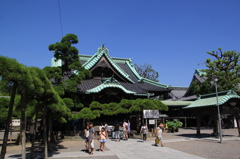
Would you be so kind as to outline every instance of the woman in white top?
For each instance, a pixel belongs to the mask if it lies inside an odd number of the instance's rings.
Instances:
[[[145,123],[141,128],[140,133],[142,133],[143,137],[143,142],[146,142],[147,138],[148,129]]]
[[[158,128],[157,126],[156,138],[155,140],[155,144],[157,147],[160,141],[161,146],[163,147],[162,137],[163,135],[163,130],[164,126],[161,122]]]

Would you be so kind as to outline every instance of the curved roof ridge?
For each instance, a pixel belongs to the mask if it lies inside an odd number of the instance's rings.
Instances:
[[[127,78],[130,82],[135,83],[135,82],[130,79],[128,74],[124,71],[117,65],[115,63],[108,54],[105,54],[105,55],[109,61],[113,66],[114,68],[118,70],[121,74]]]
[[[141,77],[136,70],[133,65],[131,59],[127,60],[129,61],[126,61],[127,66],[128,66],[136,78],[137,78],[138,82],[143,82],[141,81],[151,84],[165,88],[169,88],[171,86],[169,85],[162,84],[158,82],[155,82],[155,81],[145,78]]]
[[[172,85],[167,85],[157,82],[154,81],[146,78],[142,78],[143,82],[144,82],[158,86],[165,88],[168,88]]]
[[[141,81],[143,77],[140,76],[134,67],[130,58],[128,61],[126,61],[127,66],[129,67],[135,77],[137,78],[138,82],[140,82]]]
[[[104,49],[99,48],[95,54],[86,62],[83,65],[85,68],[89,70],[90,69],[98,62],[103,55],[105,55],[105,56],[112,66],[125,78],[132,83],[136,83],[130,79],[128,74],[125,72],[116,64],[115,63],[111,57],[109,56],[108,51],[105,47]]]

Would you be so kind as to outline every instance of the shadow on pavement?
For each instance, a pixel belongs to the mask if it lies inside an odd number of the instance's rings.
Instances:
[[[49,145],[48,152],[48,157],[52,157],[54,154],[58,154],[61,152],[58,150],[63,149],[68,149],[68,148],[63,146],[62,144],[61,146],[61,140],[60,142],[52,143]],[[34,159],[40,159],[44,158],[44,144],[39,143],[35,143],[34,155]],[[27,159],[31,157],[30,156],[31,147],[26,147],[26,153]],[[22,154],[13,154],[15,155],[10,155],[9,158],[21,158]]]

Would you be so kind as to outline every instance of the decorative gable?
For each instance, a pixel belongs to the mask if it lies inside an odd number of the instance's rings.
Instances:
[[[121,79],[126,82],[134,83],[129,77],[129,75],[120,68],[112,59],[109,55],[108,53],[108,49],[104,47],[104,44],[102,47],[98,48],[97,52],[85,63],[83,65],[84,67],[92,72],[96,73],[101,71],[98,69],[102,69],[101,72],[105,70],[106,68],[105,72],[106,74],[108,70],[110,70]],[[107,76],[103,74],[104,75],[100,75],[100,77],[109,77],[109,71]]]

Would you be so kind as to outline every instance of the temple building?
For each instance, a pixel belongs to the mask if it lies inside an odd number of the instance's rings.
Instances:
[[[82,103],[86,106],[90,104],[93,101],[97,101],[101,103],[119,102],[123,99],[128,99],[147,98],[164,95],[168,94],[171,90],[169,85],[162,84],[142,77],[136,71],[132,62],[132,59],[126,58],[118,58],[110,57],[108,49],[104,45],[97,49],[97,52],[93,55],[80,55],[80,61],[82,65],[92,73],[92,78],[82,80],[82,83],[78,85],[78,93],[80,94]],[[61,61],[56,61],[52,58],[52,66],[61,66]]]
[[[162,97],[167,95],[171,90],[170,85],[163,84],[141,77],[135,69],[131,58],[117,58],[111,57],[107,48],[103,44],[97,51],[94,55],[80,55],[80,61],[83,66],[90,71],[92,75],[91,78],[86,79],[82,80],[81,84],[78,84],[77,92],[82,103],[86,108],[93,102],[91,101],[96,101],[102,104],[114,102],[115,103],[120,103],[122,99],[127,99],[132,100],[140,98],[150,98],[160,96]],[[109,122],[122,121],[125,119],[129,120],[132,124],[131,129],[137,129],[137,121],[139,120],[136,114],[132,113],[130,114],[123,114],[116,116],[104,116],[104,115],[97,119],[93,120],[95,124],[99,124],[103,122],[107,122],[111,125],[112,123]],[[60,60],[57,61],[53,58],[51,62],[51,66],[55,67],[63,65]],[[80,109],[74,111],[78,112]]]
[[[211,122],[214,127],[214,133],[218,133],[217,127],[216,110],[216,105],[219,104],[223,120],[228,119],[234,119],[234,118],[240,134],[240,128],[239,109],[240,97],[234,92],[230,90],[223,92],[219,92],[219,103],[216,103],[215,93],[197,97],[193,92],[191,86],[193,82],[197,81],[198,84],[202,84],[206,78],[202,76],[202,71],[197,70],[196,69],[189,87],[171,87],[168,85],[163,84],[141,77],[135,69],[131,59],[127,58],[118,58],[110,57],[108,49],[103,44],[94,55],[80,55],[80,61],[82,65],[92,73],[92,77],[87,79],[82,80],[81,84],[78,84],[77,92],[84,106],[89,106],[93,100],[103,104],[112,102],[119,103],[122,99],[126,99],[149,98],[159,96],[163,99],[163,103],[169,107],[169,111],[162,115],[170,120],[176,118],[182,120],[185,127],[190,126],[197,126],[197,134],[200,134],[200,125],[205,126]],[[54,67],[61,66],[62,61],[53,59],[51,65]],[[135,121],[138,120],[134,115],[128,116],[128,120],[133,117]],[[114,121],[112,117],[109,118]],[[106,117],[104,120],[108,120]],[[230,117],[232,118],[225,118]]]

